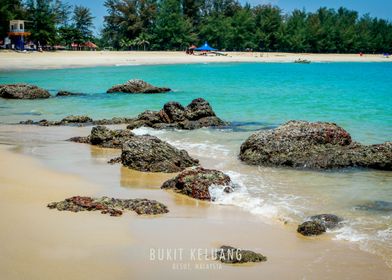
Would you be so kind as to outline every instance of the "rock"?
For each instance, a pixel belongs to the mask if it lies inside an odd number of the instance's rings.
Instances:
[[[205,100],[201,98],[193,100],[186,108],[177,102],[169,102],[164,105],[162,110],[158,111],[146,111],[142,113],[136,118],[129,122],[128,129],[134,129],[142,126],[151,127],[157,129],[175,128],[180,129],[196,129],[204,127],[221,127],[229,125],[216,116],[209,103]]]
[[[74,96],[81,96],[85,94],[81,93],[75,93],[67,91],[62,91],[64,90],[60,91],[55,95],[58,97]]]
[[[50,203],[46,206],[51,209],[56,209],[60,211],[69,211],[73,212],[86,211],[99,211],[103,214],[108,214],[111,216],[118,216],[122,215],[124,210],[129,210],[134,211],[141,216],[142,214],[151,215],[163,214],[169,212],[165,205],[154,200],[142,199],[118,199],[106,197],[98,198],[75,196],[74,197],[68,198],[63,201]]]
[[[163,183],[161,187],[163,189],[172,189],[176,192],[189,196],[196,199],[205,200],[212,200],[209,190],[210,187],[221,187],[226,192],[231,192],[233,189],[233,185],[229,176],[220,171],[215,170],[205,169],[201,167],[196,167],[185,170],[172,179],[169,180]]]
[[[309,220],[317,222],[323,225],[327,229],[332,229],[337,227],[338,225],[343,219],[335,215],[331,214],[318,214],[320,215],[315,215],[310,217]]]
[[[90,144],[90,138],[88,137],[73,137],[67,140],[68,141],[72,142],[81,143]]]
[[[112,159],[111,159],[107,162],[110,164],[116,164],[121,163],[121,157],[117,157]]]
[[[156,87],[142,80],[136,79],[132,79],[134,80],[130,80],[124,84],[116,85],[111,88],[107,90],[107,93],[114,93],[118,92],[129,93],[144,93],[148,94],[157,93],[162,93],[170,91],[171,89],[163,87]]]
[[[72,115],[64,118],[60,121],[62,124],[73,123],[91,123],[93,120],[89,117],[85,115],[81,115],[77,116]]]
[[[185,112],[186,119],[191,120],[198,120],[207,117],[211,117],[215,116],[215,114],[210,105],[207,101],[202,98],[199,98],[195,99],[186,107]]]
[[[79,143],[86,143],[98,146],[105,148],[115,148],[120,149],[125,142],[130,140],[131,138],[135,137],[131,130],[120,130],[122,129],[115,130],[111,130],[103,126],[97,126],[92,128],[90,135],[86,137],[73,137],[67,140]]]
[[[10,84],[6,85],[0,85],[0,97],[8,99],[45,99],[50,97],[50,93],[48,91],[33,85],[23,84]]]
[[[378,201],[373,201],[362,204],[355,207],[355,209],[360,210],[370,211],[383,212],[392,212],[392,202],[377,200]]]
[[[223,263],[231,264],[255,262],[263,262],[267,261],[267,257],[261,254],[253,252],[254,251],[244,250],[239,249],[229,246],[221,246],[217,252],[215,258],[215,259],[220,261]]]
[[[326,232],[326,227],[321,223],[317,221],[307,221],[298,226],[297,231],[299,233],[305,236],[319,235],[325,232]]]
[[[322,169],[326,169],[350,167],[363,167],[387,170],[392,170],[392,143],[388,142],[378,145],[366,146],[352,141],[350,135],[342,128],[333,123],[319,122],[291,121],[275,129],[257,132],[250,136],[241,146],[239,158],[243,161],[249,164],[267,166],[285,166],[297,168]]]
[[[174,172],[179,172],[188,167],[198,165],[198,160],[191,158],[185,150],[180,150],[154,136],[146,135],[134,137],[123,144],[121,157],[123,165],[136,170],[146,172],[165,172],[169,173]]]
[[[135,119],[129,118],[125,118],[115,117],[111,119],[108,119],[94,120],[87,116],[68,116],[63,119],[59,121],[55,121],[41,120],[36,122],[32,120],[22,121],[21,120],[20,124],[24,124],[44,126],[56,126],[65,125],[63,126],[71,125],[75,126],[75,125],[79,126],[98,125],[108,125],[128,123],[134,120]]]

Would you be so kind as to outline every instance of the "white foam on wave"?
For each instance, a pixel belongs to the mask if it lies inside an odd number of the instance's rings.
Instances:
[[[231,205],[239,207],[253,214],[261,216],[268,218],[277,218],[279,212],[277,207],[268,203],[260,197],[255,197],[250,194],[242,181],[241,174],[233,171],[226,171],[225,173],[229,175],[236,186],[234,192],[228,193],[224,192],[223,188],[218,186],[211,186],[209,190],[211,196],[214,200],[213,204],[214,203],[224,205]]]

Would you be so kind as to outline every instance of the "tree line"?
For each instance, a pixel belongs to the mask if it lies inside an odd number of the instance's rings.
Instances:
[[[94,40],[92,29],[94,18],[89,8],[77,5],[72,6],[67,3],[60,0],[0,0],[0,38],[4,38],[9,30],[9,21],[15,19],[22,19],[28,21],[26,27],[31,34],[28,38],[37,44],[46,45],[62,45],[69,46],[73,43],[79,44],[87,41]]]
[[[8,29],[8,20],[15,18],[31,19],[32,40],[39,40],[44,44],[67,44],[91,40],[97,42],[100,47],[110,47],[120,50],[134,49],[157,50],[183,50],[191,44],[199,45],[207,41],[215,48],[231,51],[243,51],[247,50],[328,53],[355,53],[359,52],[372,53],[392,52],[392,23],[387,20],[372,17],[368,14],[359,16],[358,12],[344,8],[332,9],[322,7],[313,13],[298,9],[286,15],[278,6],[268,5],[251,6],[248,4],[242,5],[236,0],[106,0],[104,5],[107,10],[103,27],[98,38],[93,38],[93,16],[88,8],[80,6],[72,7],[62,0],[0,0],[0,34],[2,38]]]

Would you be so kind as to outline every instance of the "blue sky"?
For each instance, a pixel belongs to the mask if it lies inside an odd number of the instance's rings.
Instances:
[[[278,6],[288,13],[297,8],[300,9],[304,8],[308,11],[313,11],[321,7],[337,8],[343,6],[357,11],[361,14],[369,13],[374,17],[384,18],[392,21],[392,0],[247,0],[249,1],[239,0],[243,3],[248,2],[253,5],[270,3]],[[103,6],[104,0],[66,0],[70,4],[75,5],[81,5],[89,7],[92,11],[93,15],[96,17],[94,21],[97,34],[103,26],[103,18],[106,13],[105,7]]]

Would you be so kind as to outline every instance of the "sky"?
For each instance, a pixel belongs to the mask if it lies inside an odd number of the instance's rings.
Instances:
[[[342,6],[350,9],[358,11],[360,15],[368,13],[372,16],[387,19],[392,21],[392,0],[240,0],[241,3],[250,3],[251,5],[266,4],[271,4],[279,6],[285,13],[289,13],[295,9],[300,9],[304,8],[308,11],[316,11],[319,7],[338,8]],[[103,6],[104,0],[67,0],[65,1],[72,5],[80,5],[89,7],[95,17],[94,23],[95,27],[95,32],[97,35],[103,26],[103,18],[106,14],[106,8]]]

